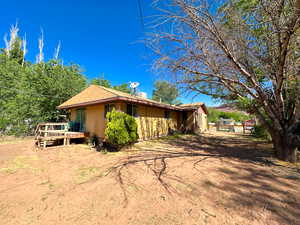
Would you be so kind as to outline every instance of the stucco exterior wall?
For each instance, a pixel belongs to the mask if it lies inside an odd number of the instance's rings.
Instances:
[[[183,114],[185,113],[186,115],[185,121],[184,119],[182,126],[183,125],[182,131],[187,132],[194,132],[197,128],[195,123],[196,117],[195,119],[196,115],[194,111],[187,111],[189,112],[184,112]]]
[[[138,108],[138,112],[139,116],[137,118],[139,138],[145,140],[155,138],[162,136],[168,135],[170,131],[174,131],[178,129],[177,124],[178,113],[174,111],[169,111],[170,113],[170,118],[165,118],[165,110],[163,109],[151,107],[143,106],[140,105]]]
[[[166,110],[170,112],[170,118],[165,118],[165,109],[150,106],[142,105],[138,105],[137,110],[139,116],[135,117],[138,125],[138,132],[140,140],[146,140],[168,135],[170,131],[176,131],[180,130],[186,132],[203,132],[208,130],[207,116],[200,106],[198,110],[186,112],[186,119],[187,120],[183,121],[183,112],[168,110]],[[104,110],[105,104],[99,104],[97,105],[84,107],[85,111],[85,127],[90,136],[95,135],[101,138],[105,138],[106,119],[104,117]],[[118,110],[126,113],[127,109],[127,103],[123,102],[113,102],[117,111]],[[71,111],[70,119],[75,122],[76,116],[76,112],[77,108],[69,110]]]
[[[99,137],[104,138],[104,132],[106,125],[106,120],[104,117],[104,104],[99,104],[97,105],[84,107],[85,111],[85,127],[90,136],[95,135],[97,135]],[[71,114],[70,119],[73,121],[75,121],[76,117],[76,110],[78,109],[71,109]]]
[[[175,111],[168,110],[170,113],[170,118],[164,118],[166,109],[164,109],[142,105],[138,105],[137,109],[138,113],[136,119],[138,126],[138,132],[140,140],[146,140],[168,135],[169,131],[173,130],[174,131],[179,129],[179,112]],[[97,104],[99,105],[85,107],[85,123],[86,131],[91,135],[96,135],[101,138],[105,138],[105,134],[106,120],[104,117],[104,108],[105,104]],[[113,103],[116,107],[116,110],[126,112],[127,108],[126,103],[122,102],[115,102]],[[70,110],[71,114],[70,119],[75,122],[76,116],[76,112],[77,108]]]
[[[200,122],[201,128],[200,126],[200,131],[203,132],[208,130],[208,124],[207,115],[204,113],[200,113],[202,114],[199,114],[201,119]]]
[[[198,119],[197,117],[198,121],[197,120],[198,124],[199,130],[201,132],[207,131],[208,129],[208,125],[207,116],[203,109],[200,106],[198,109]]]
[[[170,110],[166,110],[170,112],[170,118],[165,118],[165,109],[163,109],[155,107],[151,107],[143,105],[138,105],[137,109],[138,115],[136,119],[138,125],[138,129],[139,139],[144,140],[156,138],[161,136],[165,136],[169,134],[170,131],[175,131],[179,129],[178,122],[179,116],[179,112]],[[121,111],[126,112],[126,103],[120,103],[120,107]]]
[[[203,109],[200,106],[198,109],[193,111],[183,112],[183,114],[186,114],[186,119],[182,124],[182,129],[180,129],[184,132],[191,132],[200,133],[208,130],[208,127],[207,116]],[[183,117],[184,119],[184,116]]]

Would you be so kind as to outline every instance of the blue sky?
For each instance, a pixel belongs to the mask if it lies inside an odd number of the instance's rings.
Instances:
[[[44,34],[44,41],[45,43],[44,52],[46,60],[52,58],[54,49],[59,41],[61,42],[61,52],[60,57],[66,64],[72,62],[80,65],[83,69],[85,75],[89,78],[96,77],[104,73],[104,77],[112,82],[114,85],[131,81],[137,81],[141,83],[140,87],[140,91],[145,91],[151,97],[154,81],[160,78],[151,72],[151,53],[138,40],[142,39],[144,34],[140,20],[137,0],[116,0],[112,1],[96,0],[57,0],[39,1],[31,0],[23,1],[12,0],[1,2],[2,9],[0,23],[0,41],[6,32],[7,34],[11,25],[18,21],[21,37],[26,33],[28,44],[28,50],[27,59],[33,62],[38,51],[37,42],[42,27]],[[183,103],[202,101],[209,105],[214,104],[210,97],[202,95],[193,99],[193,95],[186,96],[183,94],[180,99]],[[150,4],[151,0],[141,0],[144,17],[153,14]],[[0,42],[0,47],[4,47],[4,41]]]

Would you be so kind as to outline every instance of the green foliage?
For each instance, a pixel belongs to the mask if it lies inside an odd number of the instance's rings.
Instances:
[[[11,50],[10,53],[10,59],[14,59],[15,60],[20,64],[22,63],[23,57],[23,51],[21,50],[22,44],[22,42],[20,38],[17,38],[13,45]]]
[[[131,93],[131,92],[130,88],[129,88],[127,83],[126,83],[119,85],[114,85],[113,87],[110,81],[103,78],[93,78],[90,83],[93,84],[102,86],[108,88],[110,88],[127,93]]]
[[[216,122],[222,118],[225,119],[233,119],[237,122],[240,122],[251,119],[252,118],[248,115],[240,112],[225,112],[217,110],[212,108],[208,108],[208,113],[209,111],[208,118],[208,122]]]
[[[33,64],[26,62],[22,65],[20,55],[16,49],[11,54],[10,59],[3,54],[0,54],[0,109],[1,113],[0,120],[0,132],[11,135],[22,135],[31,134],[38,122],[57,121],[61,120],[59,116],[62,112],[58,111],[56,107],[60,104],[79,92],[86,87],[86,79],[82,74],[78,65],[63,66],[59,61],[51,60],[45,63]]]
[[[127,114],[125,114],[125,122],[126,128],[128,132],[129,136],[129,143],[133,143],[137,141],[138,139],[137,126],[136,119],[134,117]]]
[[[107,125],[105,130],[105,134],[109,143],[118,149],[119,149],[123,146],[136,142],[138,138],[137,129],[137,125],[136,121],[133,117],[122,112],[116,111],[114,108],[111,112],[107,113]]]
[[[99,85],[107,88],[112,88],[112,86],[109,80],[107,80],[103,78],[93,78],[90,83],[95,85]]]
[[[155,84],[155,89],[153,90],[152,99],[158,101],[162,101],[163,103],[172,104],[177,104],[181,103],[177,100],[176,100],[179,95],[179,92],[176,86],[166,81],[156,81]]]
[[[251,99],[246,97],[242,97],[244,98],[238,98],[235,102],[236,105],[239,109],[247,111],[247,112],[252,111],[252,108],[255,104],[254,100]]]
[[[131,93],[131,89],[129,88],[127,83],[123,83],[125,84],[117,85],[113,86],[113,89],[127,93]]]
[[[252,135],[257,138],[263,138],[261,139],[271,140],[271,137],[267,130],[262,126],[260,125],[255,125],[252,131]]]

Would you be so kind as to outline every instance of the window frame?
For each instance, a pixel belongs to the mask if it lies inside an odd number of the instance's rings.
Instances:
[[[105,120],[107,117],[107,113],[112,111],[113,108],[116,109],[116,105],[113,103],[108,103],[110,104],[105,104],[104,107],[104,116]]]
[[[126,103],[126,114],[130,115],[131,116],[136,117],[140,116],[138,114],[138,105],[136,104]],[[131,110],[129,110],[130,108],[131,106]]]
[[[166,119],[170,119],[171,118],[170,114],[171,116],[171,111],[167,110],[165,110],[164,113],[164,118]]]

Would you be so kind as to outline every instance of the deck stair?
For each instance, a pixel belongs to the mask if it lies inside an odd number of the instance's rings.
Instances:
[[[65,145],[69,145],[71,139],[86,138],[87,134],[83,132],[77,132],[69,131],[69,127],[68,123],[39,123],[35,131],[35,139],[39,148],[40,147],[46,148],[48,144],[49,145],[52,145],[56,143],[60,140],[63,140],[63,144]]]

